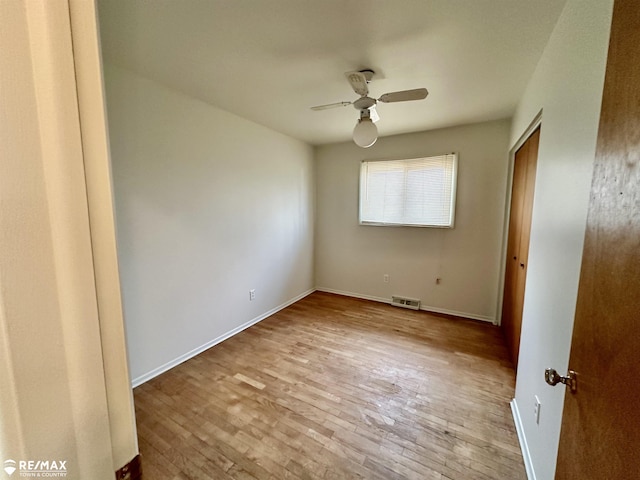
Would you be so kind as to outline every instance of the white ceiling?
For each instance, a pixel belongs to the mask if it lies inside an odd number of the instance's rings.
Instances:
[[[430,93],[427,100],[378,105],[380,136],[444,127],[512,116],[566,0],[100,0],[99,5],[104,60],[136,72],[186,94],[306,142],[316,145],[350,139],[359,112],[350,107],[314,112],[308,107],[357,98],[342,74],[347,71],[371,68],[378,73],[369,86],[372,97],[398,90],[426,87]]]

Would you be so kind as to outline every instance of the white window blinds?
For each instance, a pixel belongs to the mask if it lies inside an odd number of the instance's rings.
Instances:
[[[456,177],[457,171],[457,154],[447,154],[438,156],[402,160],[380,161],[363,161],[361,166],[360,181],[360,223],[368,225],[391,225],[453,228],[454,219]]]

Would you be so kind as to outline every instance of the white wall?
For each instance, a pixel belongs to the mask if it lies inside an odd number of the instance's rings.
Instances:
[[[505,120],[382,138],[370,149],[361,149],[351,142],[324,146],[316,148],[317,202],[316,262],[316,284],[319,289],[352,294],[364,297],[389,300],[392,295],[398,294],[421,299],[425,309],[441,311],[492,321],[496,319],[508,158],[509,121]],[[459,167],[455,229],[358,226],[358,198],[360,161],[364,159],[405,158],[442,154],[456,151],[459,155]],[[383,274],[390,274],[390,283],[384,283]],[[435,284],[436,277],[443,279],[440,285]]]
[[[567,371],[580,267],[604,76],[612,7],[612,0],[569,0],[515,114],[512,126],[511,141],[512,147],[539,111],[543,110],[532,224],[528,270],[516,391],[516,404],[520,413],[521,429],[528,446],[535,478],[545,480],[554,477],[565,389],[560,387],[551,388],[543,382],[544,369],[552,366],[562,373]],[[540,425],[535,425],[533,413],[534,395],[538,395],[542,403]]]
[[[115,66],[105,65],[106,88],[115,191],[118,246],[131,371],[134,384],[138,384],[182,360],[306,293],[314,288],[313,255],[314,194],[313,151],[308,145],[189,97]],[[256,300],[249,301],[249,289],[256,289]]]

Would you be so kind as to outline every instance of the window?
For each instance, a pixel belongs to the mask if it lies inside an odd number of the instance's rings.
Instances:
[[[455,193],[457,170],[457,154],[447,154],[446,155],[402,160],[380,161],[363,161],[361,165],[360,180],[360,199],[359,220],[361,225],[384,225],[452,228],[454,223]]]

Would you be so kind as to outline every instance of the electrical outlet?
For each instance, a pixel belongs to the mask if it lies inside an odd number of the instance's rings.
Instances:
[[[256,296],[256,294],[255,289],[251,289],[249,292],[249,299],[250,301],[255,300]]]
[[[540,419],[541,405],[540,399],[539,399],[537,395],[533,397],[535,398],[534,406],[534,416],[536,424],[539,424]]]
[[[390,279],[389,274],[384,274],[383,277],[384,283],[389,283]]]

